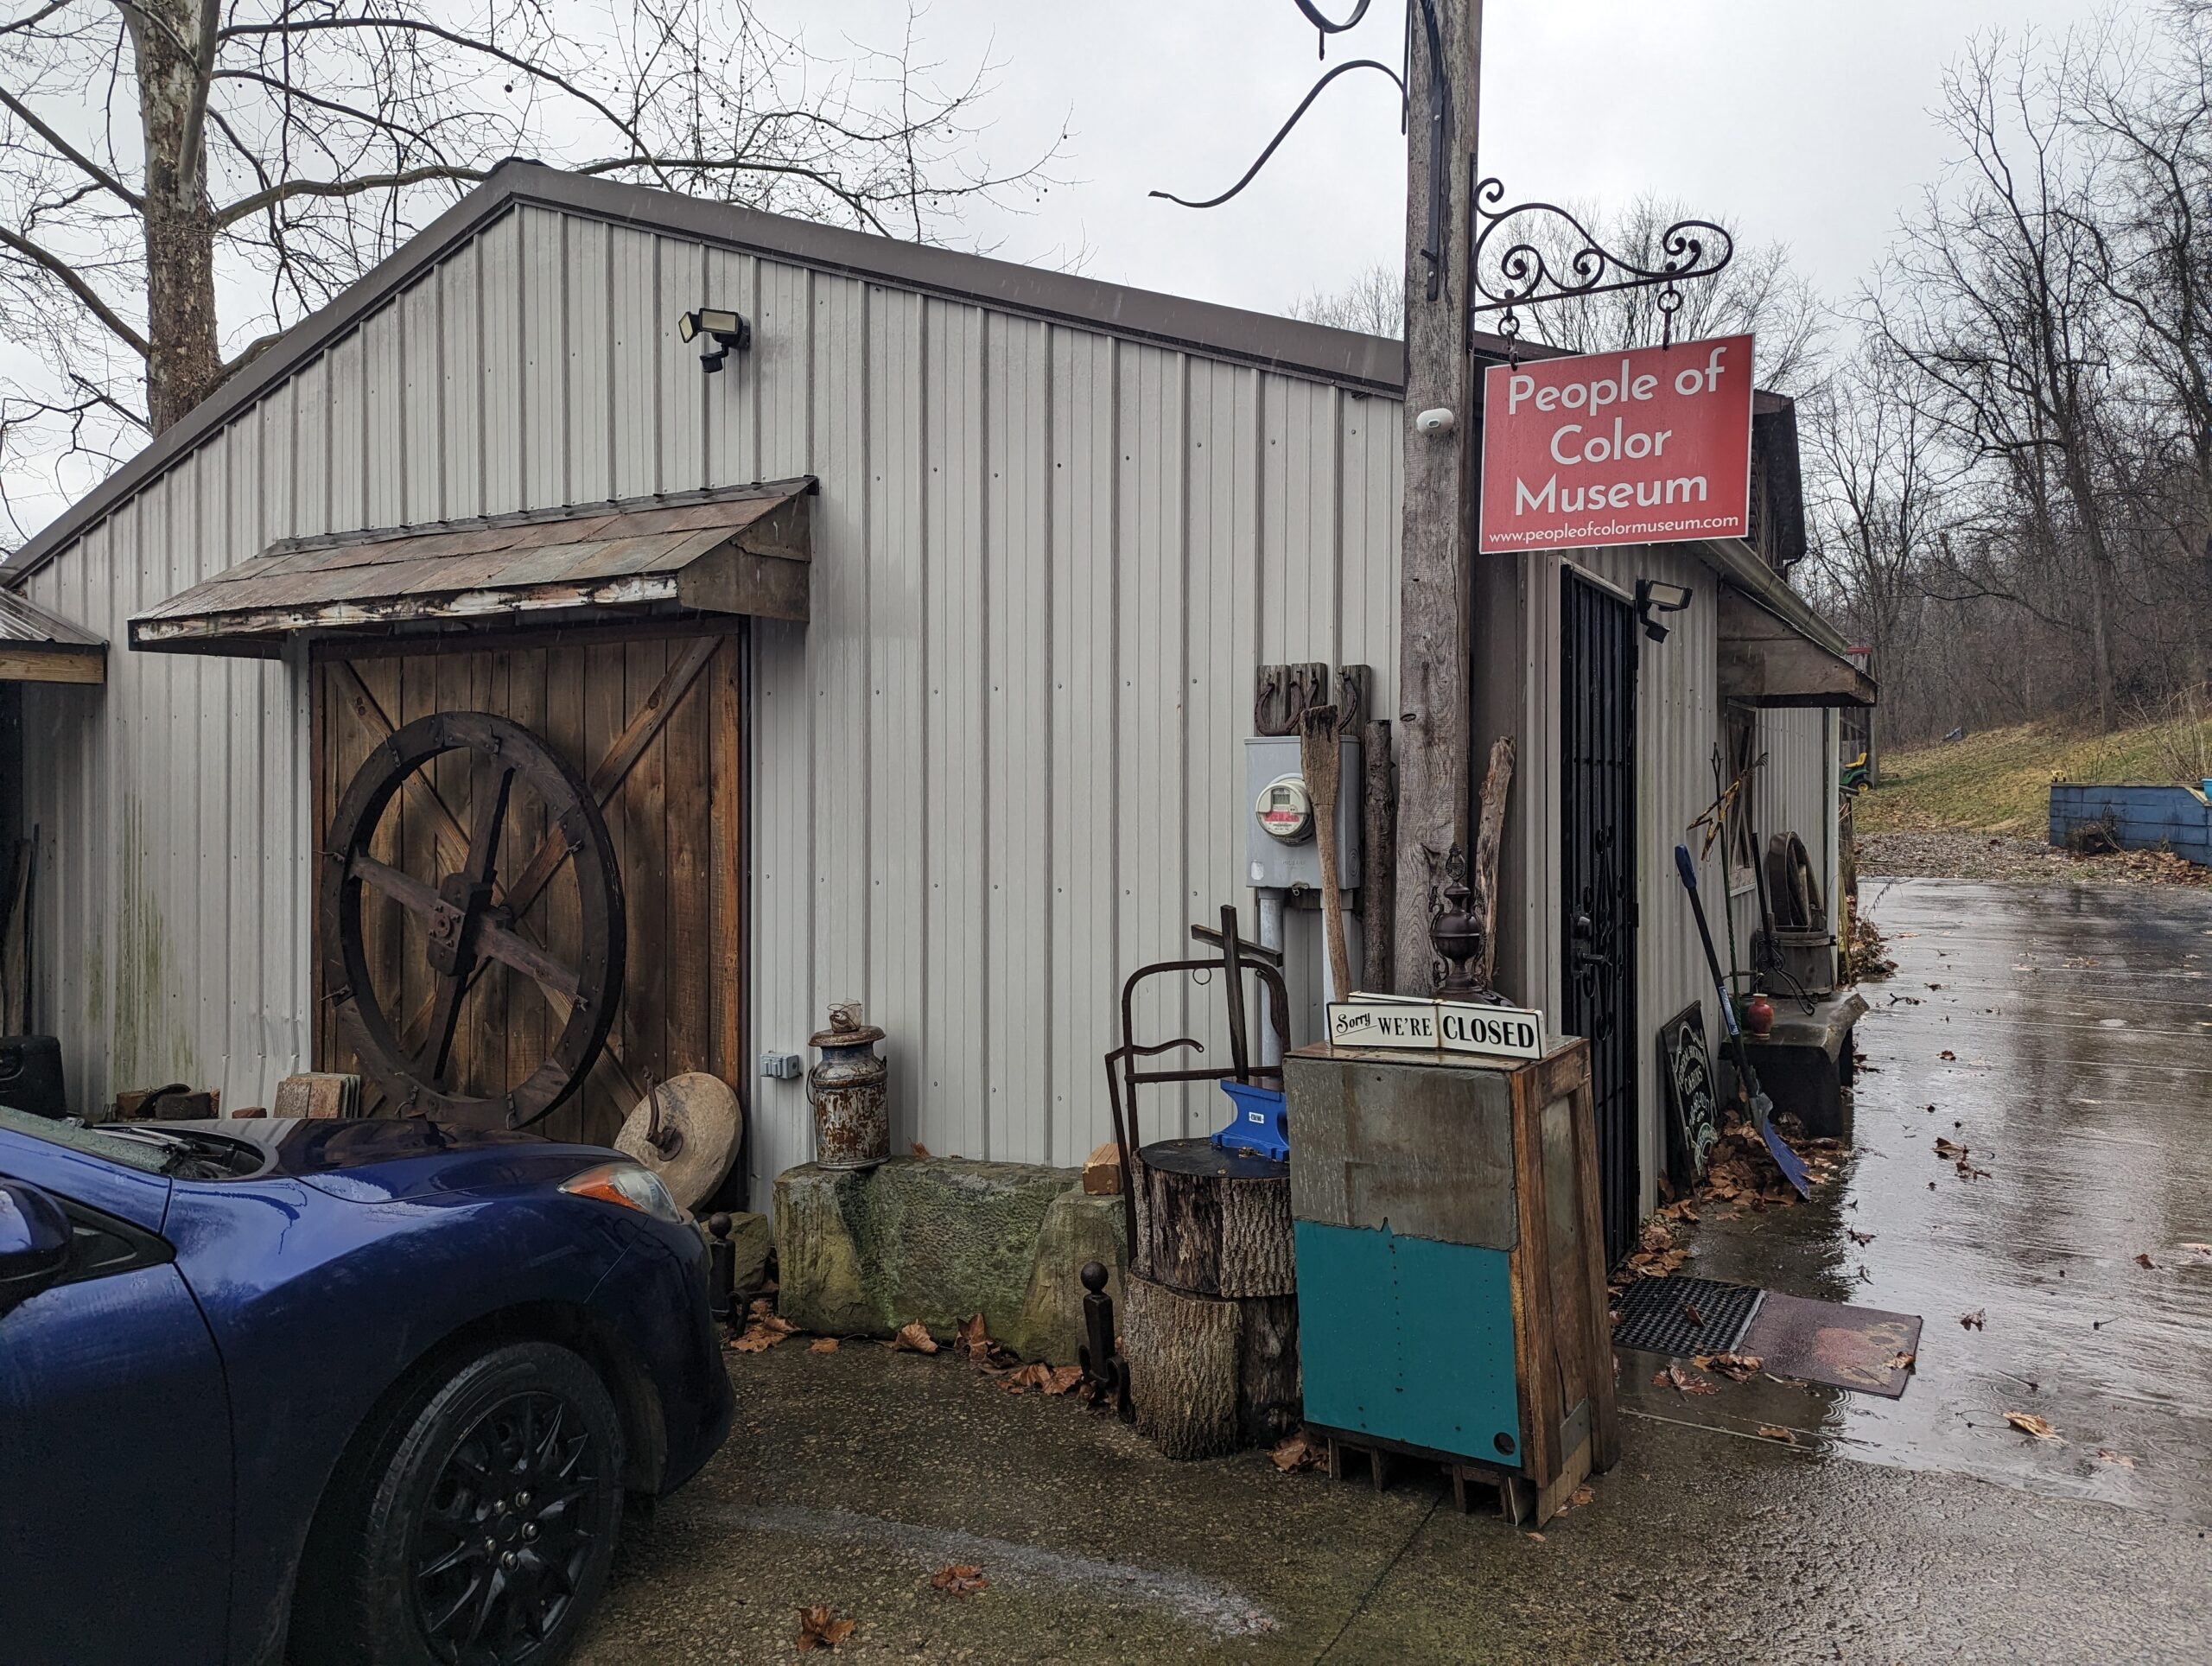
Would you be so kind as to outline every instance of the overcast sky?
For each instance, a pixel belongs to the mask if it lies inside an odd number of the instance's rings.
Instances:
[[[2101,0],[1492,0],[1486,9],[1479,147],[1484,171],[1503,176],[1510,199],[1624,200],[1650,190],[1733,220],[1751,239],[1782,241],[1825,295],[1846,299],[1885,246],[1900,208],[1941,171],[1948,144],[1929,118],[1943,68],[1979,30],[2063,30],[2097,14]],[[1006,254],[1030,258],[1083,246],[1090,276],[1273,311],[1313,289],[1337,287],[1370,262],[1400,258],[1404,154],[1389,82],[1367,73],[1333,85],[1252,187],[1226,207],[1198,213],[1146,197],[1155,187],[1203,199],[1232,183],[1316,78],[1315,35],[1288,0],[1116,0],[1078,5],[1027,0],[936,0],[921,29],[949,70],[988,51],[1002,62],[988,150],[1000,162],[1047,143],[1063,117],[1074,125],[1067,188],[1049,194],[1031,221],[992,228]],[[840,30],[866,41],[895,41],[904,7],[868,0],[772,0],[778,16],[803,17],[810,45],[825,55],[838,49]],[[1330,54],[1398,60],[1401,0],[1378,0],[1357,31],[1332,39]],[[1324,0],[1324,10],[1344,16],[1352,0]]]

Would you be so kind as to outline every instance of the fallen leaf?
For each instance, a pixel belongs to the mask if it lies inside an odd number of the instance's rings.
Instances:
[[[1853,1242],[1862,1246],[1872,1243],[1877,1235],[1872,1232],[1862,1231],[1853,1229],[1848,1230],[1848,1235]]]
[[[839,1339],[833,1337],[820,1337],[810,1345],[809,1351],[817,1354],[825,1354],[838,1351],[840,1345]]]
[[[918,1140],[911,1143],[911,1152],[912,1155],[921,1158],[929,1158],[931,1154],[925,1144]]]
[[[1705,1322],[1703,1316],[1694,1303],[1686,1301],[1683,1305],[1682,1313],[1688,1324],[1694,1327],[1702,1327]]]
[[[907,1324],[898,1332],[893,1345],[895,1350],[913,1351],[924,1354],[933,1354],[939,1351],[939,1345],[918,1320]]]
[[[1065,1365],[1052,1369],[1048,1380],[1042,1386],[1043,1393],[1049,1396],[1063,1396],[1076,1387],[1083,1379],[1083,1368],[1078,1365]]]
[[[1888,1367],[1892,1370],[1910,1370],[1914,1366],[1917,1354],[1912,1351],[1900,1350],[1892,1355],[1888,1362]]]
[[[2133,1470],[2137,1466],[2134,1457],[2107,1448],[2100,1447],[2095,1453],[2097,1460],[2113,1466]]]
[[[811,1651],[818,1648],[833,1649],[848,1638],[855,1629],[856,1622],[851,1619],[836,1618],[827,1605],[798,1608],[800,1629],[797,1640],[797,1650],[801,1652]]]
[[[1947,1049],[1942,1051],[1939,1055],[1940,1059],[1946,1061],[1955,1061],[1956,1055],[1953,1051]]]
[[[1568,1501],[1572,1507],[1586,1507],[1594,1503],[1594,1492],[1589,1485],[1578,1486]]]
[[[959,1322],[956,1327],[956,1351],[972,1360],[981,1361],[988,1357],[991,1344],[987,1331],[983,1316],[980,1313]]]
[[[1309,1440],[1302,1429],[1291,1434],[1270,1450],[1269,1458],[1279,1471],[1287,1473],[1313,1467],[1323,1455],[1322,1450]]]
[[[1959,1319],[1961,1327],[1979,1330],[1986,1328],[1985,1309],[1977,1309],[1960,1315]]]
[[[2046,1419],[2034,1415],[2008,1410],[2003,1414],[2006,1421],[2013,1427],[2041,1440],[2054,1440],[2059,1438],[2054,1426]]]
[[[1538,1542],[1546,1542],[1546,1536],[1542,1532],[1531,1530],[1526,1533],[1527,1537]]]
[[[931,1575],[930,1583],[937,1588],[957,1596],[965,1596],[984,1589],[988,1583],[978,1564],[950,1564]]]
[[[1778,1426],[1763,1425],[1758,1427],[1758,1433],[1760,1436],[1783,1443],[1794,1446],[1797,1444],[1796,1434],[1789,1428]]]
[[[1934,1149],[1936,1154],[1943,1159],[1954,1160],[1962,1160],[1969,1154],[1969,1148],[1955,1142],[1945,1137],[1939,1136],[1935,1142]]]
[[[1764,1364],[1762,1357],[1741,1355],[1732,1351],[1695,1356],[1693,1362],[1699,1369],[1714,1371],[1736,1382],[1743,1382],[1759,1373]]]
[[[1670,1364],[1653,1377],[1655,1385],[1663,1387],[1671,1386],[1683,1395],[1710,1395],[1718,1393],[1718,1384],[1685,1371],[1679,1364]]]
[[[759,1352],[778,1345],[797,1332],[798,1327],[772,1314],[755,1318],[733,1345],[736,1351],[750,1353]]]
[[[2139,1253],[2135,1256],[2136,1264],[2146,1269],[2155,1270],[2156,1264],[2147,1253]]]
[[[752,1319],[758,1320],[774,1316],[775,1302],[772,1297],[761,1296],[754,1299],[749,1305],[748,1315]]]

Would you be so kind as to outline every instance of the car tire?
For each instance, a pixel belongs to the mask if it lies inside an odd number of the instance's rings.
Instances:
[[[391,1416],[337,1508],[337,1519],[318,1523],[321,1562],[303,1571],[303,1603],[296,1612],[289,1656],[296,1662],[349,1666],[539,1666],[563,1659],[601,1594],[613,1558],[623,1506],[621,1426],[613,1402],[594,1368],[573,1351],[547,1342],[505,1344],[465,1358],[408,1396]]]

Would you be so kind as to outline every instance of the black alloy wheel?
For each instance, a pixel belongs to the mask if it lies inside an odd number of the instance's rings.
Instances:
[[[594,1367],[571,1350],[544,1341],[497,1345],[438,1368],[392,1411],[319,1510],[291,1625],[290,1658],[307,1666],[549,1666],[566,1656],[601,1593],[612,1563],[623,1504],[624,1434],[613,1402]]]
[[[453,1449],[415,1526],[413,1593],[415,1617],[435,1657],[449,1663],[506,1663],[521,1658],[559,1633],[605,1533],[590,1516],[608,1459],[579,1409],[556,1392],[533,1389],[517,1393],[487,1409]]]

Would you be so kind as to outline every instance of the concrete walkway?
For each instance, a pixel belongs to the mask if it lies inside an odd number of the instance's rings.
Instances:
[[[1928,1320],[1915,1382],[1897,1403],[1756,1381],[1693,1399],[1650,1387],[1652,1356],[1622,1354],[1625,1457],[1586,1505],[1528,1535],[1485,1513],[1462,1519],[1426,1480],[1387,1492],[1275,1471],[1260,1453],[1206,1464],[1170,1465],[1116,1423],[1033,1393],[1011,1396],[968,1364],[854,1343],[818,1356],[799,1341],[729,1361],[741,1400],[738,1432],[702,1478],[629,1532],[614,1584],[579,1657],[601,1665],[790,1658],[801,1606],[823,1603],[859,1624],[839,1658],[953,1661],[2190,1661],[2212,1657],[2212,1260],[2182,1246],[2212,1238],[2212,899],[2197,891],[2062,892],[1911,880],[1868,885],[1899,973],[1869,989],[1853,1159],[1814,1204],[1700,1226],[1688,1272],[1923,1313]],[[990,1584],[966,1599],[931,1589],[929,1574],[953,1561],[978,1563]],[[1931,1149],[1938,1134],[1970,1147],[1987,1177],[1964,1180]],[[2049,1418],[2061,1439],[2040,1443],[2004,1424],[2008,1408]],[[1796,1448],[1755,1435],[1761,1423],[1801,1431]]]

